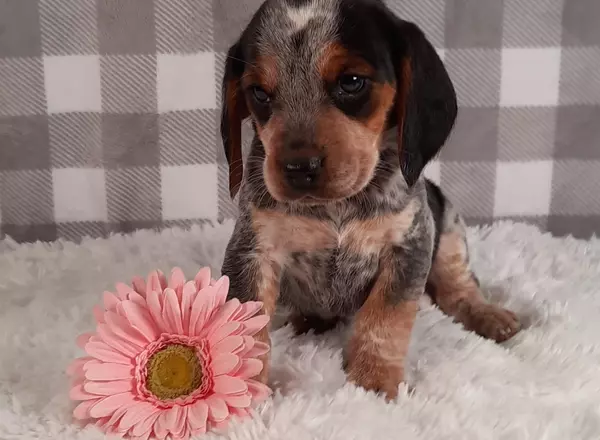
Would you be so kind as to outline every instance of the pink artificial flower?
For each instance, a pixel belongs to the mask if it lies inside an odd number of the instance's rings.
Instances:
[[[74,418],[93,423],[107,433],[138,439],[159,438],[185,439],[225,425],[230,416],[248,417],[250,407],[265,400],[271,392],[268,387],[253,379],[261,372],[263,365],[258,357],[268,352],[268,345],[255,340],[254,336],[268,324],[268,316],[258,313],[263,305],[259,302],[240,303],[236,298],[226,301],[229,285],[227,276],[213,281],[208,268],[201,269],[193,281],[186,281],[182,270],[174,268],[169,280],[159,271],[152,272],[146,280],[135,278],[131,287],[120,282],[116,287],[117,293],[104,292],[104,308],[97,306],[94,310],[98,331],[78,337],[78,344],[87,352],[87,356],[75,360],[67,371],[74,379],[69,397],[80,402],[74,411]]]

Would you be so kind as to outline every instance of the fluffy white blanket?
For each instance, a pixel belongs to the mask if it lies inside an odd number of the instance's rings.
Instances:
[[[502,347],[466,332],[425,302],[419,315],[408,360],[408,381],[415,391],[401,393],[398,402],[392,404],[345,383],[341,365],[340,330],[317,338],[312,335],[294,338],[289,328],[278,329],[274,335],[272,386],[277,390],[272,400],[260,409],[253,420],[233,424],[225,437],[207,435],[206,439],[275,440],[488,439],[578,440],[600,439],[600,240],[584,241],[551,238],[526,225],[506,223],[487,229],[470,230],[472,261],[492,301],[508,305],[520,315],[527,329]],[[155,232],[142,231],[130,236],[116,236],[106,240],[88,240],[79,245],[68,243],[18,245],[8,240],[0,242],[0,439],[104,439],[94,428],[80,429],[71,422],[65,366],[80,353],[74,342],[75,336],[92,328],[91,309],[99,300],[103,290],[112,288],[114,283],[156,268],[182,267],[189,277],[201,266],[209,265],[218,270],[232,224],[212,228]]]

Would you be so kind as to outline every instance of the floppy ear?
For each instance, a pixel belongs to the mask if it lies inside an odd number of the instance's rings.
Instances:
[[[229,167],[229,189],[232,200],[239,190],[243,176],[242,139],[241,132],[242,122],[249,114],[241,86],[241,79],[244,69],[243,55],[239,41],[228,50],[222,87],[221,133],[225,154]]]
[[[414,24],[393,17],[391,42],[397,81],[396,113],[398,129],[398,148],[401,168],[408,185],[412,186],[418,179],[427,163],[437,155],[451,132],[457,116],[457,104],[456,95],[452,82],[444,65],[434,48],[426,38],[423,32]]]

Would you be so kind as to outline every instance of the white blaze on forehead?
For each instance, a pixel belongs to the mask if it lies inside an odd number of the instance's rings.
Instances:
[[[311,20],[318,16],[322,14],[314,4],[309,4],[296,8],[290,7],[287,12],[289,18],[293,25],[295,31],[298,31],[306,27]]]

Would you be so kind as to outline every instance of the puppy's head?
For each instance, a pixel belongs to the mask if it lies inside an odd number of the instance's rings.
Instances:
[[[416,26],[394,16],[380,0],[267,0],[256,13],[236,44],[229,49],[223,84],[223,108],[221,127],[224,147],[230,167],[230,189],[233,197],[242,181],[241,122],[250,115],[265,152],[263,171],[266,187],[274,199],[282,202],[319,203],[351,197],[367,186],[378,167],[383,135],[388,129],[396,129],[400,168],[408,185],[415,184],[427,162],[437,154],[451,131],[457,112],[455,92],[449,77],[435,50]]]

